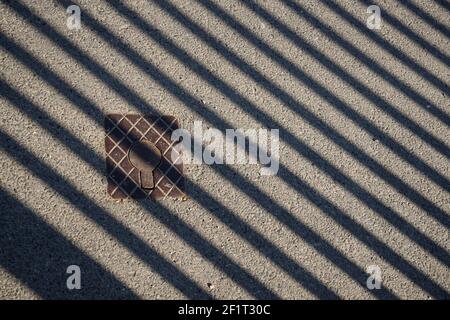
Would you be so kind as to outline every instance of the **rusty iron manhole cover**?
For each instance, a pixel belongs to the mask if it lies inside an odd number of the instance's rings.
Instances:
[[[173,116],[163,116],[128,114],[108,114],[105,118],[105,143],[107,178],[108,182],[107,189],[109,195],[115,199],[141,199],[150,198],[154,200],[167,197],[180,198],[185,197],[185,188],[182,163],[172,163],[171,152],[177,141],[173,142],[171,138],[172,132],[178,128],[178,121]]]

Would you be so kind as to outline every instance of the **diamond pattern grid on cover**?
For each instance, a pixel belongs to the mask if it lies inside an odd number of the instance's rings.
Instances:
[[[149,198],[153,200],[169,197],[174,198],[183,198],[185,194],[185,184],[183,174],[183,164],[175,159],[171,160],[171,153],[178,141],[171,141],[172,132],[178,128],[178,121],[173,116],[163,116],[128,114],[108,114],[105,118],[105,144],[107,180],[107,192],[113,199],[144,199]],[[145,189],[141,187],[139,170],[132,165],[128,157],[131,147],[137,142],[146,139],[153,143],[161,153],[161,161],[153,172],[154,184],[154,189]]]

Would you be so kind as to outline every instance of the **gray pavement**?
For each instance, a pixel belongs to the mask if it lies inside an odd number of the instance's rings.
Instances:
[[[76,1],[81,10],[81,29],[71,31],[67,26],[69,1],[1,1],[0,5],[0,299],[127,299],[259,299],[263,298],[302,299],[448,299],[450,290],[449,252],[450,162],[450,9],[447,1],[431,1],[253,1]],[[181,127],[191,130],[194,121],[203,121],[204,128],[279,129],[280,169],[275,176],[260,175],[261,164],[185,165],[188,199],[157,201],[113,201],[106,192],[103,118],[107,113],[151,113],[177,116]],[[366,27],[368,5],[377,4],[381,9],[381,28],[372,30]],[[78,265],[81,271],[81,290],[66,288],[67,266]],[[373,268],[380,272],[381,289],[368,289],[367,281]]]

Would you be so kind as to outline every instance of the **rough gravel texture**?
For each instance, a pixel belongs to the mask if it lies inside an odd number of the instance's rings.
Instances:
[[[207,0],[147,1],[76,1],[81,9],[81,30],[69,30],[66,25],[68,1],[1,2],[0,7],[0,185],[0,299],[112,298],[153,299],[208,298],[226,299],[269,298],[300,299],[449,299],[450,125],[450,7],[445,1],[372,1],[381,7],[382,23],[379,31],[366,28],[368,1],[211,1]],[[280,170],[276,176],[260,176],[260,165],[186,165],[187,201],[114,202],[106,193],[103,120],[105,113],[163,113],[177,117],[181,127],[191,130],[194,120],[223,131],[228,128],[271,128],[280,130]],[[81,290],[66,289],[67,266],[78,265],[81,269]],[[367,268],[373,264],[381,268],[382,288],[370,290],[366,287]]]

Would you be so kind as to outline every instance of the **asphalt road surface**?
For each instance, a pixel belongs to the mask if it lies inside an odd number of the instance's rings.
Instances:
[[[215,0],[161,1],[77,1],[81,15],[78,29],[75,11],[66,11],[72,1],[0,1],[0,299],[211,299],[449,299],[450,289],[449,253],[450,199],[450,7],[448,1],[293,1]],[[177,117],[180,127],[192,131],[194,121],[202,121],[203,129],[279,129],[279,169],[275,175],[261,175],[262,164],[185,164],[186,199],[114,201],[106,192],[104,116],[111,113],[163,114]],[[372,3],[380,7],[380,21],[367,9]]]

